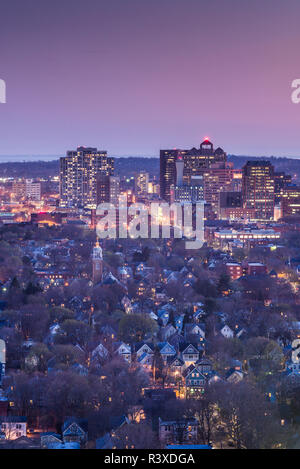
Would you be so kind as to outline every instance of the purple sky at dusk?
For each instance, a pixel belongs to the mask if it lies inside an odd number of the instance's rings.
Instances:
[[[198,146],[205,136],[209,136],[216,146],[220,145],[230,154],[300,156],[300,106],[291,102],[291,81],[300,77],[300,27],[300,0],[55,0],[4,0],[0,6],[0,77],[7,82],[7,104],[0,104],[0,155],[26,154],[31,155],[63,154],[79,145],[89,145],[108,150],[110,155],[159,155],[159,148]]]

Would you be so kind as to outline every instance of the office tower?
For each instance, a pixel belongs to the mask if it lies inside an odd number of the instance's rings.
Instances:
[[[120,178],[115,176],[110,176],[101,173],[97,175],[97,205],[101,203],[108,202],[112,203],[116,206],[118,203],[118,199],[120,192]]]
[[[286,187],[291,185],[292,181],[292,179],[291,175],[288,175],[283,172],[274,172],[274,180],[275,186],[274,184],[275,190],[275,204],[277,204],[280,202],[282,193]]]
[[[230,191],[237,192],[241,192],[242,190],[242,175],[243,177],[242,169],[233,169],[232,172],[232,180],[230,186]]]
[[[182,186],[183,184],[183,180],[184,164],[184,160],[180,157],[179,157],[176,162],[176,186]]]
[[[64,207],[75,207],[79,208],[86,207],[94,208],[97,202],[97,175],[100,173],[107,175],[113,175],[114,171],[114,158],[109,158],[106,151],[101,151],[96,148],[82,147],[78,147],[76,151],[68,151],[66,157],[60,158],[60,204]]]
[[[220,162],[211,165],[209,169],[204,169],[202,172],[204,184],[204,199],[206,203],[210,205],[211,209],[214,214],[218,214],[219,204],[219,196],[220,192],[229,191],[231,186],[232,178],[232,163]]]
[[[162,199],[169,202],[171,195],[171,186],[176,184],[176,162],[178,158],[183,157],[185,150],[172,149],[174,150],[161,150],[160,153],[160,195]]]
[[[200,145],[200,149],[193,148],[185,152],[183,156],[184,160],[184,177],[186,182],[189,183],[192,176],[195,175],[203,175],[203,172],[213,166],[219,165],[224,166],[227,160],[227,156],[223,149],[222,150],[219,146],[215,151],[212,143],[211,143],[207,137]]]
[[[93,269],[92,272],[92,276],[94,284],[98,283],[102,280],[103,270],[103,260],[102,249],[98,241],[97,241],[93,249],[92,256],[92,265]]]
[[[155,194],[159,195],[160,191],[160,187],[159,184],[154,181],[150,181],[148,185],[148,193],[151,194]]]
[[[167,201],[170,201],[171,191],[171,186],[176,186],[176,161],[182,159],[184,163],[183,176],[183,184],[190,184],[192,176],[204,176],[204,172],[213,167],[226,168],[227,155],[220,147],[215,150],[212,144],[207,137],[200,145],[200,149],[193,148],[189,150],[180,150],[176,149],[170,150],[160,150],[160,192],[161,198]]]
[[[242,182],[243,190],[243,204],[245,209],[254,209],[254,216],[256,220],[272,220],[274,216],[274,166],[269,162],[261,160],[263,161],[248,161],[243,168],[243,184]]]
[[[281,190],[280,202],[281,208],[281,214],[284,218],[285,216],[300,215],[300,187],[295,185],[287,186]]]
[[[138,195],[143,194],[147,194],[148,192],[149,177],[149,173],[143,171],[135,175],[135,194]]]

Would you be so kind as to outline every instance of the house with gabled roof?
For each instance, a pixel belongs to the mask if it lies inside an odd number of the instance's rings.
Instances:
[[[173,377],[180,377],[185,367],[185,363],[184,362],[180,356],[176,355],[177,356],[169,357],[167,360],[168,374]]]
[[[166,326],[168,324],[169,320],[170,314],[168,310],[164,308],[163,308],[159,310],[158,310],[157,314],[159,322],[162,326]]]
[[[167,326],[161,328],[159,332],[160,337],[162,341],[167,341],[176,331],[175,327],[171,324],[167,324]]]
[[[60,435],[54,432],[44,432],[40,434],[40,438],[41,448],[45,448],[50,449],[56,445],[61,443],[62,442],[61,437]]]
[[[177,331],[180,333],[182,332],[184,319],[184,314],[179,314],[181,315],[175,316],[174,320],[174,324]]]
[[[100,344],[92,351],[92,361],[96,361],[102,359],[102,360],[107,358],[109,354],[107,349],[106,349],[102,343],[98,343]]]
[[[205,315],[206,315],[205,311],[201,308],[198,308],[193,314],[193,319],[194,323],[199,324],[202,320]]]
[[[148,371],[150,372],[152,368],[153,360],[153,354],[143,353],[143,354],[138,356],[136,361]]]
[[[118,342],[114,344],[115,353],[122,357],[126,362],[131,363],[131,346],[128,344],[123,343],[125,342]]]
[[[234,331],[226,324],[221,326],[220,331],[221,335],[226,338],[233,338],[234,336]]]
[[[239,382],[243,380],[244,376],[244,373],[241,371],[234,368],[230,368],[226,374],[226,380],[229,382],[234,384]]]
[[[170,344],[167,342],[161,342],[157,344],[161,355],[165,363],[167,363],[167,359],[176,355],[176,351],[174,347]]]
[[[206,377],[210,376],[210,375],[213,371],[213,365],[211,361],[206,357],[201,357],[196,363],[197,369]]]
[[[184,343],[186,344],[181,344],[179,348],[183,362],[184,362],[186,367],[189,367],[191,364],[195,364],[199,358],[200,354],[200,353],[197,347],[191,343]]]
[[[200,337],[204,339],[205,337],[205,326],[202,324],[187,323],[185,326],[184,331],[185,336],[186,338],[189,336],[196,336]]]
[[[185,383],[186,397],[197,397],[201,396],[204,392],[206,381],[205,376],[200,372],[196,366],[192,364],[183,372],[183,375]]]
[[[26,437],[27,429],[27,418],[23,416],[16,416],[9,415],[5,416],[0,416],[0,431],[4,433],[7,440],[13,440],[22,437]]]
[[[153,345],[145,342],[140,342],[135,344],[134,345],[134,350],[137,357],[138,357],[145,353],[148,354],[152,355],[154,352]]]
[[[74,417],[70,417],[65,420],[62,427],[62,435],[64,443],[69,442],[75,442],[83,444],[87,441],[88,431],[88,424],[87,420],[79,419]]]

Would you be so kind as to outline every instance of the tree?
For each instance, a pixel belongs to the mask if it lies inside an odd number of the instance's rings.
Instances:
[[[199,294],[202,295],[207,298],[209,297],[212,298],[216,298],[217,296],[217,290],[215,286],[214,282],[209,279],[201,278],[200,278],[195,282],[194,286],[194,290]]]
[[[153,431],[150,426],[145,423],[131,423],[130,425],[126,425],[116,431],[113,440],[115,445],[117,449],[160,449],[160,444],[156,435]]]
[[[120,340],[131,343],[138,342],[143,340],[147,334],[152,334],[157,330],[157,326],[154,320],[149,317],[145,315],[139,314],[132,314],[124,317],[120,320],[118,333]]]
[[[50,309],[50,313],[51,321],[60,323],[68,319],[74,319],[75,315],[75,313],[71,310],[67,308],[61,307],[54,307]]]
[[[25,364],[27,369],[30,371],[33,369],[35,369],[41,372],[45,372],[47,369],[47,363],[50,358],[51,358],[52,354],[46,345],[42,343],[35,343],[31,348],[29,353],[28,354],[25,359]]]
[[[153,357],[152,368],[153,378],[155,381],[162,380],[163,388],[164,386],[164,382],[166,378],[166,371],[163,359],[161,355],[160,351],[158,347],[155,347]]]
[[[281,431],[279,417],[272,406],[258,390],[251,384],[244,381],[234,384],[225,383],[218,386],[218,392],[217,401],[220,411],[221,418],[225,423],[229,438],[233,441],[234,446],[238,449],[244,448],[249,449],[259,449],[274,448],[280,443],[281,437]]]
[[[89,325],[82,321],[78,321],[73,319],[67,319],[62,323],[58,332],[55,336],[56,343],[70,343],[74,345],[78,344],[83,347],[86,347],[88,343],[91,338],[92,333],[92,329]]]
[[[228,290],[230,287],[230,277],[228,274],[224,273],[222,273],[219,278],[217,286],[217,290],[219,294],[220,294],[224,291]]]

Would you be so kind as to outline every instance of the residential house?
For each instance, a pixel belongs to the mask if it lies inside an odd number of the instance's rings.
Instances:
[[[162,341],[167,341],[175,332],[176,334],[176,330],[172,324],[168,324],[167,326],[161,328],[159,332],[160,337]]]
[[[206,379],[204,375],[200,372],[196,366],[192,364],[183,372],[183,376],[185,381],[186,396],[189,397],[197,397],[201,396],[204,392],[206,381]]]
[[[190,343],[181,344],[181,345],[179,349],[181,353],[181,357],[186,367],[188,367],[192,364],[195,364],[199,358],[200,353],[197,347],[194,345]]]
[[[193,418],[189,419],[175,420],[163,420],[159,417],[159,438],[160,442],[164,445],[171,444],[196,443],[198,436],[198,421]]]
[[[211,361],[206,357],[201,357],[196,363],[197,369],[206,377],[207,377],[212,373],[213,369],[213,365]]]
[[[0,419],[0,430],[4,433],[7,440],[13,440],[22,437],[26,437],[27,431],[27,418],[19,416],[2,416]]]
[[[225,324],[220,328],[220,332],[223,337],[228,338],[233,338],[234,336],[234,332],[229,326]]]
[[[65,420],[62,427],[62,435],[64,443],[69,442],[76,442],[82,444],[84,444],[87,440],[88,433],[87,422],[86,420],[80,420],[76,418],[72,417]]]
[[[234,368],[230,368],[226,374],[226,380],[231,383],[234,384],[235,384],[243,380],[244,376],[244,373],[241,371]]]
[[[182,373],[185,367],[185,363],[184,362],[181,358],[177,356],[172,356],[174,357],[169,357],[167,361],[168,371],[169,376],[173,377],[174,378],[178,378],[183,375],[182,374]]]
[[[169,357],[173,357],[176,356],[176,351],[174,347],[167,342],[162,342],[157,344],[161,355],[165,364],[166,364]]]
[[[120,355],[126,362],[131,363],[131,346],[128,344],[123,343],[125,342],[117,342],[119,343],[115,343],[115,353]]]
[[[50,449],[54,446],[61,443],[61,436],[58,434],[54,432],[44,432],[40,434],[40,440],[41,438],[40,444],[41,442],[41,448],[45,448]]]

